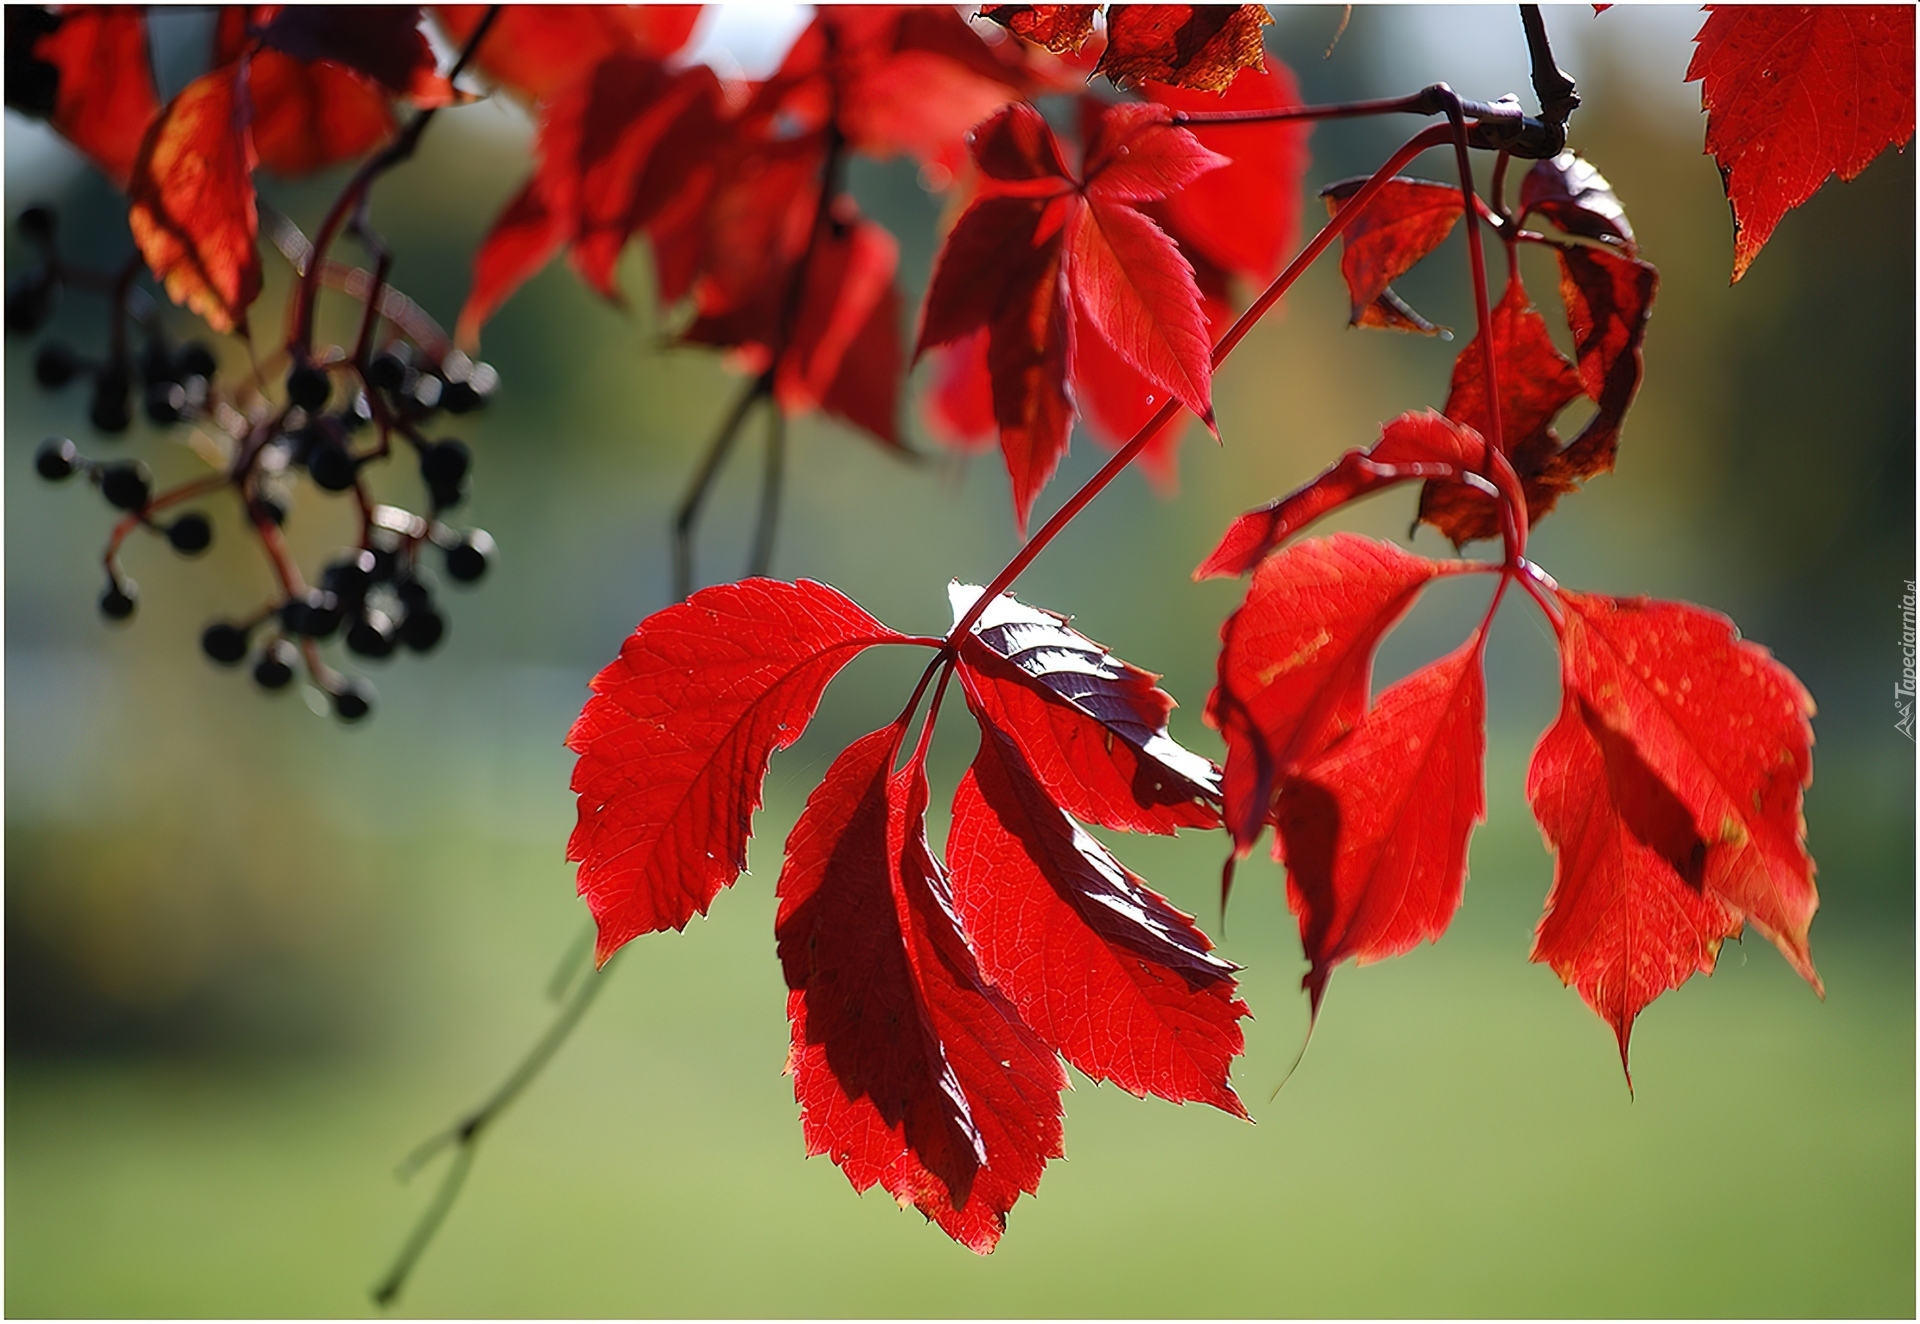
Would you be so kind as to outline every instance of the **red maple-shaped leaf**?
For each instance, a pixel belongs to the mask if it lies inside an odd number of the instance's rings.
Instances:
[[[1106,75],[1116,87],[1127,88],[1149,80],[1174,86],[1216,92],[1227,89],[1241,69],[1262,66],[1264,51],[1260,29],[1273,21],[1264,6],[1126,4],[1107,7],[1107,44],[1094,73]]]
[[[254,113],[252,134],[261,165],[279,175],[298,176],[361,156],[383,143],[395,128],[387,95],[373,82],[345,67],[325,60],[307,64],[274,50],[261,50],[249,60],[248,85]]]
[[[992,1250],[1020,1193],[1036,1191],[1046,1162],[1062,1153],[1059,1093],[1067,1083],[1058,1061],[982,976],[957,923],[948,883],[925,838],[926,779],[918,759],[896,775],[891,771],[903,730],[896,725],[865,736],[844,750],[814,791],[788,839],[778,890],[776,938],[789,993],[792,1046],[789,1063],[809,1154],[828,1154],[861,1192],[878,1183],[903,1205],[913,1204],[962,1244],[982,1255]]]
[[[1057,54],[1077,53],[1093,34],[1093,19],[1100,5],[999,5],[981,7],[980,16],[1003,26],[1022,38]]]
[[[1483,775],[1485,703],[1481,637],[1477,636],[1460,649],[1389,687],[1354,729],[1284,785],[1275,808],[1276,851],[1286,862],[1289,906],[1297,916],[1310,969],[1303,980],[1316,1015],[1333,967],[1350,958],[1364,964],[1402,954],[1424,940],[1438,940],[1461,902],[1471,829],[1485,818]]]
[[[437,62],[430,44],[419,26],[420,11],[418,6],[384,5],[334,6],[318,5],[290,5],[256,11],[268,15],[258,35],[263,46],[282,51],[302,62],[326,61],[350,69],[380,85],[392,96],[406,97],[421,105],[442,105],[451,99],[453,89],[437,74]]]
[[[578,758],[572,780],[580,817],[568,844],[568,859],[579,863],[579,887],[600,929],[596,955],[603,961],[628,940],[648,932],[682,927],[745,869],[747,841],[770,755],[800,738],[832,676],[867,646],[905,641],[841,594],[824,584],[754,579],[704,590],[644,620],[592,685],[593,693],[566,739]]]
[[[1495,353],[1502,447],[1525,488],[1530,522],[1545,514],[1561,490],[1539,481],[1541,474],[1564,447],[1551,425],[1557,413],[1586,390],[1579,372],[1555,347],[1543,318],[1533,307],[1516,269],[1492,315],[1492,339]],[[1498,504],[1485,494],[1461,482],[1429,481],[1422,492],[1419,519],[1432,524],[1457,545],[1500,535]],[[1481,338],[1477,335],[1457,356],[1444,414],[1487,435],[1492,435]]]
[[[1637,258],[1587,246],[1565,245],[1559,249],[1562,297],[1574,339],[1579,375],[1586,393],[1599,407],[1574,441],[1537,463],[1531,454],[1519,458],[1534,471],[1522,476],[1528,491],[1531,518],[1538,520],[1560,496],[1591,475],[1611,470],[1625,414],[1635,398],[1643,373],[1642,345],[1658,285],[1655,268]]]
[[[1587,723],[1626,743],[1680,807],[1705,853],[1692,880],[1733,907],[1775,944],[1804,978],[1819,988],[1806,939],[1818,903],[1813,864],[1804,847],[1803,789],[1811,783],[1812,701],[1798,681],[1763,649],[1742,639],[1726,617],[1683,604],[1562,592],[1557,596],[1565,611],[1560,633],[1565,685],[1584,704]]]
[[[1915,15],[1908,5],[1710,5],[1686,79],[1702,83],[1702,106],[1708,117],[1706,147],[1720,167],[1735,226],[1733,281],[1742,277],[1787,211],[1806,202],[1832,174],[1853,180],[1886,146],[1907,144],[1915,131]]]
[[[964,453],[979,453],[992,445],[996,436],[993,406],[993,382],[987,366],[988,336],[984,329],[928,351],[931,381],[922,394],[923,420],[939,444]]]
[[[1552,158],[1536,162],[1523,179],[1519,195],[1518,218],[1523,221],[1535,214],[1543,216],[1562,231],[1615,246],[1632,255],[1636,250],[1636,242],[1625,211],[1613,189],[1596,168],[1569,149]]]
[[[1739,913],[1702,885],[1700,870],[1704,849],[1686,809],[1638,755],[1632,743],[1606,726],[1569,684],[1559,718],[1537,747],[1529,773],[1527,795],[1556,860],[1554,880],[1530,959],[1550,966],[1614,1029],[1625,1070],[1632,1022],[1646,1005],[1699,972],[1712,973],[1721,942],[1741,929]]]
[[[697,5],[520,5],[504,6],[473,61],[490,78],[536,102],[550,98],[610,55],[623,54],[662,59],[682,49],[704,7]],[[488,5],[438,5],[432,12],[454,47],[465,48],[488,10]]]
[[[1232,1058],[1244,1050],[1239,1018],[1249,1013],[1234,991],[1233,965],[1211,954],[1211,942],[1181,913],[1143,883],[1060,809],[1005,734],[983,725],[979,752],[956,792],[948,850],[955,905],[984,975],[1010,999],[1028,1025],[1091,1078],[1112,1081],[1133,1094],[1209,1103],[1239,1117],[1247,1115],[1228,1080]]]
[[[276,6],[223,6],[216,19],[212,58],[215,67],[245,59],[250,131],[260,166],[277,174],[295,177],[361,155],[383,142],[394,128],[389,91],[366,75],[329,59],[306,60],[258,43],[260,28],[273,22]]]
[[[1364,211],[1342,233],[1341,269],[1351,297],[1350,325],[1425,332],[1438,330],[1405,306],[1390,289],[1391,283],[1434,250],[1446,237],[1463,212],[1462,194],[1456,186],[1397,176],[1389,180]],[[1368,182],[1364,177],[1329,184],[1321,194],[1332,217]]]
[[[683,335],[687,341],[743,350],[747,366],[761,370],[778,356],[773,394],[784,411],[794,416],[825,405],[891,446],[902,446],[897,420],[898,392],[905,359],[899,340],[900,303],[893,281],[898,245],[886,230],[859,217],[850,200],[842,197],[813,247],[796,303],[792,292],[776,287],[721,314],[699,318]]]
[[[1167,734],[1174,699],[1156,685],[1158,677],[1117,658],[1055,614],[1021,604],[1008,593],[987,606],[959,651],[959,673],[968,704],[982,724],[1000,731],[1017,746],[1025,766],[1057,804],[1080,819],[1118,830],[1171,834],[1181,827],[1211,828],[1218,825],[1219,772],[1208,760],[1185,749]],[[949,589],[956,618],[972,606],[981,590],[956,583]]]
[[[1211,424],[1211,343],[1195,277],[1172,240],[1134,205],[1164,197],[1225,161],[1167,122],[1165,108],[1138,104],[1111,106],[1091,116],[1082,178],[1069,173],[1051,130],[1032,106],[1016,102],[978,128],[971,149],[983,177],[981,194],[956,223],[940,253],[923,315],[917,351],[952,342],[986,328],[995,413],[1014,490],[1016,515],[1023,532],[1034,499],[1063,456],[1072,414],[1066,391],[1071,323],[1077,315],[1134,369]]]
[[[229,64],[189,83],[150,126],[134,165],[129,186],[129,225],[144,260],[175,302],[186,305],[218,332],[245,328],[245,311],[261,291],[261,267],[257,246],[258,221],[251,175],[255,160],[240,83],[242,66]]]
[[[1272,280],[1297,242],[1301,204],[1301,185],[1309,160],[1310,123],[1285,122],[1198,126],[1188,129],[1203,146],[1226,159],[1226,165],[1195,178],[1160,204],[1167,229],[1214,264],[1241,279],[1262,283]],[[1300,106],[1298,83],[1287,65],[1269,55],[1264,68],[1244,68],[1221,95],[1151,82],[1143,89],[1151,99],[1176,111],[1252,111]]]
[[[1259,835],[1282,782],[1358,725],[1368,708],[1373,655],[1381,638],[1408,610],[1421,589],[1435,577],[1486,569],[1470,562],[1428,560],[1386,543],[1346,534],[1294,544],[1259,564],[1242,605],[1223,624],[1217,683],[1209,698],[1206,717],[1227,741],[1227,759],[1222,779],[1223,816],[1239,853],[1245,855]]]
[[[619,53],[609,56],[552,97],[543,114],[536,143],[537,166],[533,178],[493,226],[476,257],[474,283],[458,323],[461,340],[472,343],[485,320],[563,244],[571,244],[574,268],[601,296],[619,302],[613,271],[623,246],[690,187],[721,140],[722,94],[716,77],[702,65],[676,73],[649,56]]]
[[[151,69],[144,9],[137,7],[76,7],[59,15],[58,27],[35,43],[33,55],[58,69],[58,90],[52,120],[54,127],[99,167],[116,187],[126,187],[145,132],[159,111]]]
[[[1484,457],[1485,443],[1479,432],[1431,410],[1407,413],[1383,425],[1379,441],[1370,449],[1349,451],[1315,479],[1282,498],[1239,517],[1194,574],[1195,580],[1246,573],[1293,535],[1342,505],[1394,484],[1417,479],[1454,479],[1471,482]]]

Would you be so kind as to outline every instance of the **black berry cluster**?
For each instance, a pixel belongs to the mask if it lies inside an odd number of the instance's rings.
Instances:
[[[366,318],[362,343],[353,349],[290,347],[276,380],[264,363],[228,381],[205,342],[173,343],[151,297],[134,284],[138,259],[120,274],[83,271],[61,261],[52,210],[30,206],[17,225],[41,256],[6,292],[7,330],[32,334],[44,328],[63,287],[110,295],[106,354],[93,358],[50,338],[35,351],[34,378],[46,390],[63,390],[84,377],[90,384],[88,415],[95,431],[109,441],[129,431],[136,399],[155,429],[191,428],[190,448],[214,466],[212,474],[158,490],[146,465],[135,459],[90,459],[67,437],[50,438],[35,453],[36,472],[49,482],[84,477],[120,515],[109,538],[100,610],[110,620],[127,620],[137,610],[138,587],[120,568],[121,545],[139,528],[158,534],[181,556],[196,556],[211,546],[214,527],[204,510],[178,508],[226,489],[237,495],[244,524],[273,569],[279,595],[246,616],[209,623],[201,635],[201,650],[214,663],[237,668],[250,660],[253,680],[267,692],[288,688],[302,667],[345,722],[367,717],[375,700],[371,685],[329,667],[321,649],[336,642],[357,659],[381,660],[403,651],[426,654],[442,642],[448,625],[436,599],[436,572],[461,585],[483,579],[494,557],[494,542],[483,530],[455,528],[442,517],[466,499],[473,459],[465,441],[439,433],[442,415],[465,415],[486,406],[498,384],[494,369],[451,348],[441,330],[417,312],[376,348],[371,341],[379,319]],[[358,545],[328,562],[310,582],[291,556],[281,532],[307,482],[323,498],[349,499],[359,519]],[[424,494],[421,513],[376,499],[368,477],[397,451],[413,457]]]

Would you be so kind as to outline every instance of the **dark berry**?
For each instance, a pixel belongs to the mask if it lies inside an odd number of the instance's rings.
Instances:
[[[287,686],[294,678],[294,663],[298,655],[292,645],[283,640],[276,640],[265,649],[253,668],[253,678],[264,690],[278,690]]]
[[[430,606],[423,606],[409,612],[400,629],[401,640],[411,650],[422,653],[430,651],[443,639],[446,627],[444,618]]]
[[[467,474],[470,466],[470,452],[465,443],[457,439],[449,438],[425,444],[420,450],[419,461],[422,475],[429,485],[437,490],[443,487],[457,490]]]
[[[317,485],[325,490],[336,492],[344,491],[354,486],[358,467],[354,458],[344,446],[329,438],[313,446],[307,457],[308,470]]]
[[[431,603],[431,593],[428,587],[417,579],[410,577],[396,577],[394,585],[396,593],[401,603],[410,612],[429,607]]]
[[[212,540],[211,525],[204,515],[196,512],[190,512],[180,516],[169,525],[166,531],[169,542],[174,549],[184,555],[196,555],[207,550]]]
[[[148,418],[156,424],[169,425],[178,422],[187,411],[188,405],[187,393],[181,385],[170,381],[160,380],[151,383],[146,390],[145,407]]]
[[[375,579],[376,558],[371,551],[360,550],[328,565],[322,573],[320,585],[343,603],[359,602]]]
[[[309,591],[305,597],[292,599],[282,606],[280,615],[283,625],[290,634],[324,640],[339,628],[343,614],[337,600],[332,594],[321,591]]]
[[[42,345],[36,355],[34,369],[35,379],[43,388],[56,389],[67,384],[76,375],[80,366],[78,358],[72,349],[58,341],[49,341]]]
[[[349,405],[336,416],[339,424],[344,431],[351,433],[365,428],[372,420],[371,406],[365,394],[356,393]]]
[[[330,397],[332,388],[330,378],[326,371],[309,364],[300,364],[292,369],[288,376],[286,386],[289,402],[312,414],[322,409]]]
[[[134,614],[137,601],[137,586],[130,580],[110,581],[97,602],[103,615],[112,620],[125,620]]]
[[[249,508],[250,518],[257,520],[264,519],[276,526],[283,525],[288,513],[288,506],[282,498],[273,494],[260,494],[249,499]]]
[[[430,481],[428,485],[432,505],[437,510],[449,510],[459,505],[465,500],[465,487],[459,483],[443,483]]]
[[[351,626],[345,640],[347,649],[361,656],[376,659],[389,657],[397,645],[394,623],[383,613],[373,609]]]
[[[52,208],[43,204],[33,204],[24,209],[16,219],[16,224],[23,236],[41,245],[50,244],[56,236],[57,218]]]
[[[494,541],[485,530],[473,530],[464,536],[461,541],[445,549],[445,562],[448,575],[457,582],[470,583],[480,580],[488,570],[495,551]]]
[[[4,321],[7,331],[29,333],[40,329],[51,316],[57,302],[59,286],[51,273],[44,270],[37,270],[18,280],[6,293],[4,307]]]
[[[248,632],[241,627],[227,622],[216,622],[207,626],[201,635],[201,648],[210,659],[223,665],[236,665],[244,659],[248,650]]]
[[[122,510],[136,510],[147,504],[151,491],[151,479],[146,467],[138,461],[121,461],[104,466],[100,471],[100,487],[103,495],[110,504]]]
[[[177,381],[174,355],[164,340],[155,334],[144,342],[139,359],[139,369],[142,379],[148,383]]]
[[[444,384],[438,376],[428,373],[416,373],[406,382],[405,392],[410,411],[423,416],[437,409],[440,405]]]
[[[370,386],[389,392],[397,391],[404,385],[409,369],[407,361],[397,353],[390,351],[383,351],[374,356],[368,366],[367,379]]]
[[[341,689],[331,695],[335,713],[343,721],[351,723],[363,719],[371,712],[374,696],[371,688],[364,681],[348,681]]]
[[[483,405],[485,400],[467,379],[449,383],[442,394],[441,405],[450,413],[458,415],[469,413]]]
[[[217,365],[213,353],[204,342],[195,341],[182,345],[174,362],[174,373],[179,381],[195,376],[210,379],[215,373]]]
[[[50,481],[59,481],[70,477],[77,469],[81,462],[75,445],[70,439],[54,437],[44,441],[36,452],[35,463],[36,470],[41,477]]]
[[[130,374],[124,364],[109,364],[102,367],[96,375],[89,407],[89,418],[95,428],[104,433],[115,434],[126,431],[132,420],[131,389]]]

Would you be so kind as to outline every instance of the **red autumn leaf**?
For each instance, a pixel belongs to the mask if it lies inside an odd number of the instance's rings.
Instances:
[[[395,125],[386,95],[377,86],[344,66],[325,61],[304,63],[273,50],[261,50],[249,60],[248,85],[253,111],[252,134],[261,165],[281,176],[301,175],[358,157],[385,142]]]
[[[1226,165],[1195,178],[1163,202],[1165,229],[1231,274],[1262,284],[1273,279],[1297,242],[1301,203],[1301,185],[1310,157],[1307,146],[1311,126],[1303,121],[1209,127],[1197,124],[1188,128],[1203,146],[1227,159]],[[1155,101],[1177,111],[1240,111],[1290,107],[1302,104],[1297,83],[1287,65],[1269,56],[1264,69],[1244,68],[1222,95],[1151,83],[1144,90]]]
[[[574,268],[601,296],[619,302],[613,274],[620,253],[633,234],[649,226],[706,169],[721,133],[721,88],[711,71],[700,65],[675,74],[652,57],[618,54],[601,62],[554,97],[543,114],[536,145],[536,175],[496,221],[476,257],[474,284],[460,318],[461,340],[472,344],[485,320],[564,243],[570,244]]]
[[[933,363],[932,382],[922,395],[924,420],[937,442],[966,454],[984,450],[993,443],[995,432],[992,380],[987,365],[988,333],[984,328],[930,351],[928,355]]]
[[[1075,318],[1070,376],[1075,385],[1075,402],[1096,439],[1115,449],[1125,444],[1156,415],[1166,397],[1081,318]],[[1157,430],[1144,446],[1136,462],[1156,491],[1169,496],[1178,488],[1178,448],[1191,417],[1184,409]],[[1181,244],[1182,255],[1194,267],[1210,341],[1216,341],[1232,324],[1235,312],[1225,296],[1226,278],[1203,257]]]
[[[186,305],[218,332],[245,328],[245,311],[261,291],[261,265],[256,245],[258,221],[251,175],[255,159],[239,84],[243,66],[229,64],[187,84],[148,129],[129,182],[129,227],[146,263],[174,301]]]
[[[152,77],[144,9],[129,7],[78,7],[59,15],[58,27],[35,43],[33,55],[58,69],[58,92],[52,119],[53,126],[101,169],[117,187],[126,188],[145,133],[160,109]]]
[[[1227,759],[1222,779],[1223,818],[1243,856],[1259,835],[1281,783],[1359,724],[1368,707],[1373,656],[1379,641],[1409,608],[1422,588],[1433,578],[1488,568],[1464,561],[1432,561],[1382,542],[1346,534],[1294,544],[1259,564],[1242,605],[1223,624],[1217,683],[1209,698],[1206,717],[1227,741]]]
[[[421,105],[443,105],[452,97],[451,87],[437,74],[437,60],[421,27],[419,6],[377,5],[289,5],[280,7],[260,30],[260,43],[304,62],[329,61],[354,70],[385,88],[390,95],[406,97]]]
[[[853,149],[878,160],[906,153],[949,177],[965,163],[967,132],[1009,101],[1043,91],[1066,90],[1032,63],[1019,43],[987,44],[953,6],[835,6],[820,11],[834,35],[831,60],[825,59],[825,41],[821,43],[820,69],[833,80],[838,129]],[[805,52],[798,47],[787,63],[791,69]]]
[[[1642,344],[1658,284],[1657,271],[1642,260],[1591,247],[1567,245],[1560,248],[1561,292],[1574,338],[1578,370],[1585,392],[1599,407],[1576,439],[1540,464],[1536,474],[1524,475],[1532,518],[1537,519],[1562,494],[1586,478],[1612,468],[1623,418],[1635,397],[1643,374]]]
[[[539,272],[564,245],[568,236],[567,222],[549,207],[537,177],[522,188],[497,218],[476,255],[472,284],[456,325],[456,341],[470,349],[478,345],[481,328],[515,290]]]
[[[1743,641],[1726,617],[1683,604],[1560,592],[1565,614],[1560,633],[1566,686],[1590,709],[1589,726],[1597,722],[1626,742],[1685,811],[1689,825],[1705,847],[1704,864],[1694,880],[1739,912],[1775,944],[1802,976],[1819,988],[1807,944],[1808,929],[1818,904],[1813,864],[1804,847],[1803,790],[1811,783],[1812,701],[1795,677],[1759,646]]]
[[[1569,684],[1559,718],[1537,747],[1528,776],[1528,797],[1556,859],[1554,881],[1529,959],[1551,966],[1615,1031],[1625,1070],[1631,1026],[1641,1009],[1697,972],[1712,973],[1721,942],[1741,929],[1739,913],[1701,885],[1697,870],[1701,846],[1685,810],[1635,752],[1633,745],[1596,718]]]
[[[611,55],[622,54],[664,59],[685,45],[704,7],[696,5],[520,5],[505,5],[475,57],[474,64],[490,78],[534,101],[543,101],[569,86],[574,80]],[[464,48],[488,10],[486,5],[435,5],[434,16],[454,47]]]
[[[1118,830],[1171,834],[1181,827],[1214,828],[1220,820],[1211,803],[1219,798],[1219,771],[1171,739],[1166,728],[1175,701],[1155,684],[1159,678],[1117,658],[1099,644],[1070,627],[1064,617],[1019,603],[1008,593],[987,607],[960,649],[960,678],[970,706],[982,724],[1001,730],[1018,748],[1025,764],[1057,804],[1080,819]],[[972,606],[981,590],[956,583],[949,588],[956,619]]]
[[[1244,1050],[1238,1019],[1249,1012],[1235,994],[1233,965],[1211,954],[1211,943],[1186,916],[1152,891],[1060,809],[1003,732],[983,725],[978,755],[956,791],[948,850],[956,909],[986,978],[1005,994],[1038,1035],[1094,1080],[1108,1080],[1137,1095],[1208,1103],[1238,1117],[1247,1115],[1228,1080],[1232,1059]]]
[[[1735,238],[1732,280],[1739,281],[1787,211],[1807,201],[1833,173],[1852,181],[1886,146],[1905,146],[1915,131],[1915,11],[1908,5],[1710,5],[1686,79],[1702,83],[1702,106],[1707,115],[1706,148],[1717,160],[1733,214]]]
[[[1526,491],[1530,522],[1545,514],[1561,490],[1537,480],[1563,449],[1551,425],[1557,413],[1585,390],[1579,371],[1555,347],[1543,318],[1532,306],[1516,269],[1492,315],[1502,445]],[[1483,493],[1459,482],[1429,481],[1421,494],[1420,519],[1433,525],[1456,544],[1500,536],[1498,505]],[[1456,358],[1445,415],[1491,436],[1481,339],[1477,334]]]
[[[1195,580],[1247,573],[1294,534],[1340,506],[1391,485],[1415,479],[1462,479],[1480,467],[1486,443],[1477,431],[1428,409],[1403,415],[1382,426],[1381,437],[1368,451],[1350,450],[1314,480],[1282,498],[1239,517],[1194,575]]]
[[[824,584],[755,579],[705,590],[644,620],[592,684],[593,693],[566,739],[579,758],[572,779],[580,816],[568,845],[568,859],[579,863],[579,888],[600,927],[597,954],[602,961],[634,936],[669,928],[680,929],[745,869],[750,824],[771,754],[799,739],[831,677],[865,647],[904,640],[842,595]]]
[[[279,8],[272,6],[222,6],[216,19],[212,59],[215,66],[246,59],[250,129],[260,165],[284,177],[301,175],[364,154],[387,139],[395,125],[388,92],[369,77],[328,59],[308,61],[256,43],[256,30],[275,21]]]
[[[1085,178],[1069,175],[1051,130],[1031,106],[1016,102],[978,128],[971,147],[983,177],[982,193],[959,219],[939,255],[923,313],[917,353],[987,328],[995,413],[1013,486],[1017,518],[1023,531],[1033,500],[1063,456],[1072,414],[1066,391],[1072,321],[1077,313],[1129,365],[1210,423],[1210,339],[1194,274],[1169,237],[1131,204],[1162,198],[1222,162],[1186,132],[1165,123],[1163,108],[1140,105],[1103,107],[1088,114]]]
[[[1462,194],[1456,186],[1396,176],[1387,183],[1368,206],[1342,233],[1341,269],[1351,296],[1350,325],[1426,331],[1434,329],[1391,295],[1390,283],[1408,271],[1443,241],[1463,212]],[[1363,177],[1330,184],[1321,193],[1331,217],[1368,181]]]
[[[1333,967],[1350,958],[1364,964],[1398,955],[1441,936],[1461,902],[1470,833],[1485,817],[1483,774],[1485,702],[1481,636],[1390,687],[1354,729],[1282,787],[1276,807],[1277,852],[1286,862],[1289,905],[1297,917],[1310,970],[1302,981],[1317,1012]]]
[[[1566,233],[1594,239],[1633,254],[1637,251],[1634,236],[1622,205],[1605,178],[1593,166],[1568,149],[1553,158],[1536,162],[1521,182],[1517,219],[1523,222],[1531,215],[1539,214]]]
[[[1273,21],[1264,6],[1126,4],[1107,7],[1107,45],[1095,70],[1123,89],[1149,80],[1175,86],[1215,92],[1226,91],[1242,68],[1262,68],[1264,52],[1260,29]]]
[[[992,1250],[1020,1193],[1036,1191],[1046,1162],[1062,1153],[1059,1093],[1067,1083],[1057,1060],[982,977],[956,922],[949,886],[925,839],[926,779],[918,760],[897,774],[890,772],[903,730],[896,725],[863,737],[842,752],[812,795],[789,837],[778,888],[777,941],[787,985],[792,1044],[789,1064],[809,1154],[828,1154],[860,1192],[879,1183],[902,1204],[913,1204],[962,1244],[982,1255]]]
[[[980,16],[1001,25],[1022,38],[1057,54],[1077,53],[1093,34],[1093,19],[1100,5],[999,5],[981,7]]]
[[[889,232],[855,214],[844,196],[812,249],[796,304],[786,288],[775,286],[719,315],[699,318],[683,335],[687,341],[745,350],[753,367],[762,369],[778,355],[773,394],[783,411],[795,416],[826,404],[889,445],[902,446],[897,420],[898,390],[904,364],[898,335],[899,301],[893,282],[898,247]]]

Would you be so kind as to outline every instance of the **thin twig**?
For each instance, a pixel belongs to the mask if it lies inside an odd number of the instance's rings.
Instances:
[[[746,386],[728,412],[705,451],[693,479],[676,510],[673,527],[673,567],[675,599],[683,602],[693,591],[694,565],[694,532],[701,511],[722,465],[732,448],[748,413],[756,402],[771,393],[771,376],[763,375]]]
[[[372,1299],[382,1307],[393,1303],[454,1204],[472,1166],[477,1146],[484,1133],[517,1099],[559,1049],[602,990],[614,958],[610,960],[580,982],[573,995],[532,1048],[484,1102],[454,1126],[434,1136],[415,1149],[401,1164],[396,1173],[404,1182],[440,1152],[451,1147],[457,1151],[439,1187],[388,1272],[372,1290]]]
[[[747,570],[748,576],[764,576],[770,573],[784,479],[786,440],[786,421],[784,412],[776,406],[768,410],[768,427],[762,488],[754,540]]]

